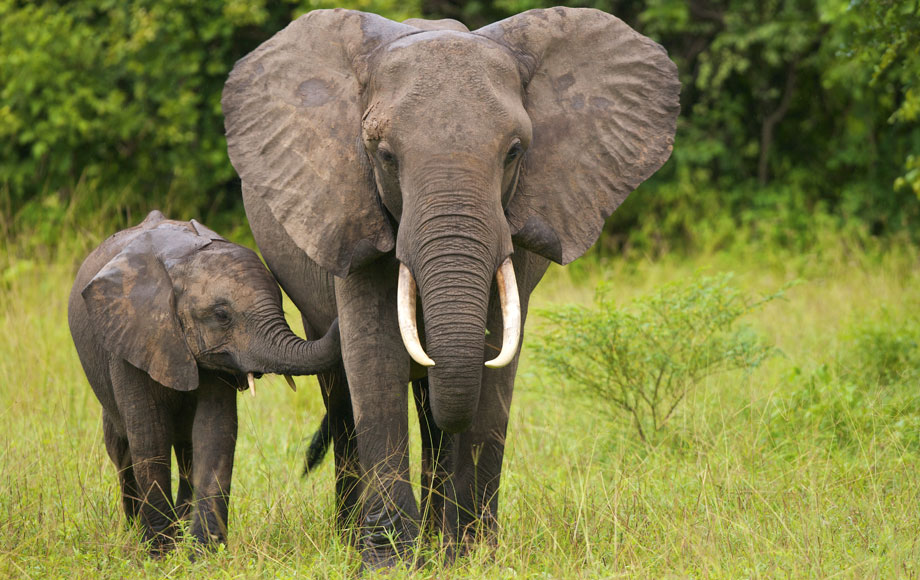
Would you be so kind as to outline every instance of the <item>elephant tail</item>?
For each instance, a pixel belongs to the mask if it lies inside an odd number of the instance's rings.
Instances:
[[[316,468],[322,461],[331,443],[331,433],[329,427],[329,416],[327,412],[324,416],[310,443],[305,455],[305,466],[303,475],[306,476]]]

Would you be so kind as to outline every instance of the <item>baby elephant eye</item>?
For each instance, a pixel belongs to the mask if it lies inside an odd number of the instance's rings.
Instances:
[[[218,322],[222,324],[226,324],[230,322],[231,318],[230,314],[224,307],[218,307],[213,310],[213,316]]]

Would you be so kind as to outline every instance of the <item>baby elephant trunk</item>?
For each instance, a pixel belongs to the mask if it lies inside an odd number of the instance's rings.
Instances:
[[[304,340],[294,334],[283,320],[268,330],[262,347],[255,350],[254,367],[261,372],[289,375],[310,375],[330,369],[341,360],[338,320],[336,320],[324,336],[317,340]]]

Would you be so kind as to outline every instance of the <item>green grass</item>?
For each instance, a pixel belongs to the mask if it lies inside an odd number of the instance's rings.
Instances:
[[[920,346],[920,251],[891,242],[886,248],[865,248],[830,239],[816,254],[790,257],[755,248],[692,258],[669,256],[653,262],[639,259],[585,262],[567,270],[553,267],[533,298],[536,308],[564,302],[590,303],[597,280],[613,280],[623,301],[699,272],[735,271],[737,284],[754,295],[772,292],[793,278],[804,282],[747,320],[782,351],[752,373],[713,376],[691,394],[656,445],[642,445],[627,418],[608,414],[576,385],[551,380],[526,347],[512,409],[501,501],[501,531],[498,548],[480,547],[447,570],[423,558],[418,570],[395,570],[389,577],[581,578],[916,577],[920,574],[920,384]],[[237,578],[346,577],[355,574],[360,559],[334,533],[331,459],[307,480],[301,477],[303,451],[323,408],[314,380],[299,378],[300,391],[293,395],[276,377],[261,380],[258,398],[240,395],[240,429],[233,489],[229,542],[226,548],[189,564],[187,546],[161,560],[149,560],[120,512],[115,472],[104,451],[99,407],[82,373],[66,324],[66,301],[79,256],[99,240],[91,233],[52,250],[9,244],[0,264],[0,578]],[[539,320],[530,319],[527,333],[539,332]]]

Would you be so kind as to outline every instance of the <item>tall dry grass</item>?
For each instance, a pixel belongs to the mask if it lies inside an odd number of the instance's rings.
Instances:
[[[554,267],[533,299],[538,308],[562,302],[589,302],[599,278],[615,280],[624,302],[668,282],[702,272],[733,271],[746,291],[768,293],[794,278],[804,281],[749,321],[784,353],[749,375],[729,374],[712,377],[689,397],[658,444],[641,444],[627,418],[612,415],[575,385],[552,381],[525,346],[512,412],[501,497],[501,532],[497,548],[479,547],[447,569],[438,562],[436,549],[422,547],[416,568],[394,570],[389,577],[447,578],[748,577],[915,577],[920,573],[918,456],[920,445],[920,385],[878,380],[859,372],[865,326],[874,324],[908,340],[920,308],[920,262],[917,250],[905,245],[866,249],[829,241],[817,256],[737,252],[692,258],[634,259],[584,264],[572,273]],[[30,578],[241,578],[346,577],[356,573],[359,559],[334,531],[331,460],[308,479],[301,478],[303,451],[323,408],[314,380],[302,379],[296,395],[274,378],[264,379],[257,398],[240,395],[240,424],[228,546],[191,564],[188,545],[161,560],[149,560],[120,512],[115,472],[103,449],[99,407],[84,377],[67,331],[66,300],[80,254],[99,240],[89,236],[57,252],[25,254],[9,245],[0,285],[0,576]],[[538,320],[530,319],[527,333],[537,332]]]

